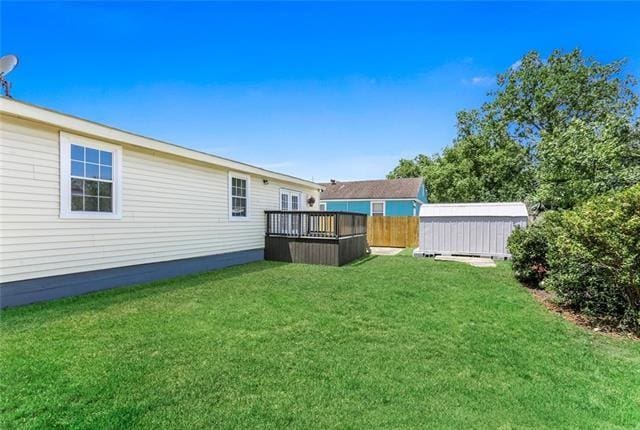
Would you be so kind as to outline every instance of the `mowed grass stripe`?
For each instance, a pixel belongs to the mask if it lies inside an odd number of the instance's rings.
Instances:
[[[415,258],[405,255],[394,257],[377,257],[342,268],[261,262],[183,278],[2,311],[0,341],[2,428],[66,427],[77,428],[282,428],[636,428],[640,420],[640,347],[639,343],[592,334],[548,312],[514,281],[507,262],[492,270]]]

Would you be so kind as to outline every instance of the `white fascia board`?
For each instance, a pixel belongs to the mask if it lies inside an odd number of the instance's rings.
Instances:
[[[18,101],[5,97],[0,97],[0,113],[16,117],[43,123],[57,127],[64,131],[81,134],[93,138],[102,139],[119,144],[127,144],[206,163],[237,171],[265,177],[323,191],[324,187],[319,184],[299,178],[275,172],[247,164],[169,143],[124,131],[108,126],[45,108]]]
[[[321,196],[320,200],[323,202],[331,202],[354,201],[415,201],[425,203],[416,198],[361,198],[355,199],[357,198],[334,199],[323,199]]]

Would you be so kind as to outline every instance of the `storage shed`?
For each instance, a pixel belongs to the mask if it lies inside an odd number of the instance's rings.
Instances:
[[[450,204],[431,204],[423,205],[420,210],[419,247],[414,251],[414,255],[428,256],[435,255],[453,255],[478,256],[496,258],[511,258],[506,246],[508,237],[516,227],[526,227],[528,219],[528,213],[524,203],[516,202],[514,203],[472,203]]]

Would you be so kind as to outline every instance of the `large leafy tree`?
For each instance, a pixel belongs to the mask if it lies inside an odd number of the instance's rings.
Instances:
[[[566,128],[576,119],[589,123],[601,123],[616,117],[628,120],[633,116],[638,100],[632,89],[636,81],[630,76],[620,78],[625,61],[621,60],[604,65],[591,58],[584,58],[580,50],[575,50],[566,54],[556,50],[544,61],[537,52],[530,52],[520,60],[519,65],[498,76],[498,90],[493,94],[495,98],[485,106],[489,115],[500,119],[510,128],[512,137],[524,146],[535,150],[544,133],[551,135]]]
[[[481,108],[458,113],[457,136],[452,145],[434,156],[421,155],[412,160],[402,160],[388,177],[424,177],[432,201],[483,201],[516,200],[540,201],[549,207],[569,207],[603,191],[626,187],[640,180],[637,172],[639,163],[637,126],[632,124],[638,101],[632,89],[635,82],[631,77],[621,78],[623,61],[602,64],[591,58],[584,58],[580,50],[565,53],[556,50],[545,60],[536,52],[528,53],[513,67],[497,77],[498,88]],[[593,175],[593,166],[600,166]]]
[[[640,141],[637,127],[632,126],[619,117],[610,117],[603,120],[589,123],[581,119],[574,119],[566,128],[549,135],[544,135],[538,147],[538,158],[537,175],[539,186],[535,195],[550,208],[569,209],[597,195],[610,191],[629,187],[640,182]]]
[[[421,154],[414,159],[400,159],[398,165],[386,176],[390,179],[401,178],[411,178],[424,177],[426,174],[429,166],[433,164],[431,157]]]

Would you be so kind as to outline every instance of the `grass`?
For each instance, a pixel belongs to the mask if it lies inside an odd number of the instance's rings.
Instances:
[[[548,312],[514,281],[507,263],[490,270],[405,256],[375,257],[341,268],[262,262],[195,276],[3,311],[0,326],[1,428],[284,428],[637,428],[640,421],[640,343],[592,334]]]

